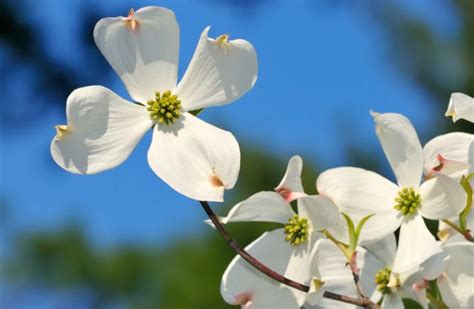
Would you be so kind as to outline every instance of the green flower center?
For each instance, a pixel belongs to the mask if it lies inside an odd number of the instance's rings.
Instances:
[[[180,116],[181,102],[176,95],[172,95],[170,91],[166,91],[161,94],[157,91],[155,94],[155,100],[147,100],[147,109],[150,113],[151,119],[160,124],[173,124]]]
[[[385,267],[387,268],[380,269],[375,276],[375,282],[377,286],[377,290],[384,294],[389,294],[392,292],[390,287],[387,286],[390,280],[391,270],[389,267]]]
[[[404,188],[398,192],[398,197],[394,200],[398,203],[394,207],[395,209],[400,211],[403,216],[411,215],[415,213],[415,212],[419,207],[421,203],[421,199],[420,194],[416,193],[413,188]]]
[[[307,240],[308,236],[308,220],[305,218],[301,218],[295,214],[294,216],[288,219],[288,224],[285,225],[284,230],[286,235],[285,240],[290,242],[291,245],[295,246],[300,244]]]

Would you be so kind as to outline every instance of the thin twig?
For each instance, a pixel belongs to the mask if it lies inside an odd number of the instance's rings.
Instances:
[[[213,223],[216,229],[224,239],[229,246],[239,255],[250,264],[264,274],[273,279],[281,283],[306,293],[308,293],[310,288],[306,285],[297,282],[287,278],[270,269],[248,253],[230,236],[223,226],[219,219],[212,210],[206,201],[200,201],[201,205],[208,216]],[[367,308],[376,309],[380,309],[380,307],[369,299],[358,299],[326,291],[322,296],[326,298],[338,301],[352,304]]]
[[[357,265],[357,251],[354,251],[354,252],[351,257],[350,264],[351,271],[353,276],[353,280],[355,284],[358,293],[361,298],[366,299],[367,299],[362,289],[360,282],[360,270]]]

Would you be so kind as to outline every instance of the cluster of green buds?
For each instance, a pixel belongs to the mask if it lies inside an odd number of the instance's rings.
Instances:
[[[295,246],[300,244],[307,240],[308,236],[308,220],[305,218],[301,218],[295,214],[294,216],[288,219],[288,224],[285,225],[284,230],[286,235],[285,240],[290,242],[291,245]]]
[[[176,95],[171,94],[171,91],[165,91],[161,96],[158,90],[155,94],[155,100],[148,100],[147,103],[148,106],[147,109],[150,113],[150,117],[156,122],[160,124],[171,124],[175,122],[180,116],[181,102]]]
[[[421,203],[421,199],[420,194],[415,192],[416,191],[412,188],[404,188],[398,192],[398,197],[394,200],[398,203],[394,207],[395,209],[400,211],[403,216],[411,215],[415,213],[415,212],[419,207]]]
[[[390,294],[392,291],[390,287],[388,287],[389,281],[390,283],[391,270],[388,266],[384,268],[379,270],[375,276],[376,289],[380,292],[384,294]]]

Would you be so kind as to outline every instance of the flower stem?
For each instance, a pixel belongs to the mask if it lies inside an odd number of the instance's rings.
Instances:
[[[460,227],[451,221],[447,219],[442,219],[444,220],[440,220],[465,237],[465,239],[471,242],[474,242],[474,238],[471,233],[470,230],[467,229],[463,231]]]
[[[270,269],[248,253],[230,236],[223,226],[219,219],[206,201],[200,201],[200,203],[206,213],[214,225],[216,229],[224,239],[229,246],[239,255],[250,264],[264,274],[273,279],[281,283],[306,293],[309,292],[310,287],[287,278]],[[322,296],[326,298],[338,301],[352,304],[367,308],[376,309],[380,309],[379,306],[368,299],[360,299],[346,296],[326,291]]]

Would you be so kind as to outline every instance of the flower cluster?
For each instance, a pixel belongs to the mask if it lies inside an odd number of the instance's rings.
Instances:
[[[371,171],[354,167],[341,167],[324,171],[316,180],[317,195],[306,195],[301,180],[303,161],[298,155],[290,159],[283,180],[274,190],[259,192],[234,206],[225,217],[216,218],[205,208],[213,221],[207,222],[223,233],[225,224],[252,221],[277,223],[281,227],[265,233],[246,247],[233,259],[222,277],[221,294],[226,302],[248,308],[351,308],[361,304],[367,307],[403,308],[402,298],[411,298],[425,307],[430,303],[457,308],[472,308],[474,296],[474,277],[473,270],[474,244],[471,232],[474,227],[472,180],[474,169],[474,134],[456,132],[435,137],[423,147],[411,122],[401,114],[371,112],[375,125],[375,132],[396,178],[395,183]],[[240,152],[238,144],[232,134],[200,120],[196,115],[204,108],[226,104],[236,100],[252,88],[256,82],[258,67],[255,49],[245,39],[229,40],[228,33],[213,39],[208,36],[209,26],[203,31],[189,66],[181,81],[177,83],[179,27],[173,12],[162,7],[148,7],[135,11],[131,10],[127,17],[103,18],[94,27],[94,39],[99,49],[124,83],[133,102],[127,101],[103,86],[88,86],[73,91],[68,98],[66,107],[67,125],[59,125],[51,146],[52,157],[59,166],[72,173],[93,174],[113,168],[125,161],[145,133],[152,128],[153,136],[148,155],[148,163],[156,175],[181,194],[198,201],[223,201],[224,190],[232,188],[236,182],[240,167]],[[453,93],[446,115],[474,122],[474,99],[460,93]],[[425,219],[440,221],[437,238],[426,228]],[[271,270],[273,274],[258,272],[254,267]],[[439,293],[429,293],[427,289],[437,285]],[[296,288],[284,280],[293,282],[303,288]]]

